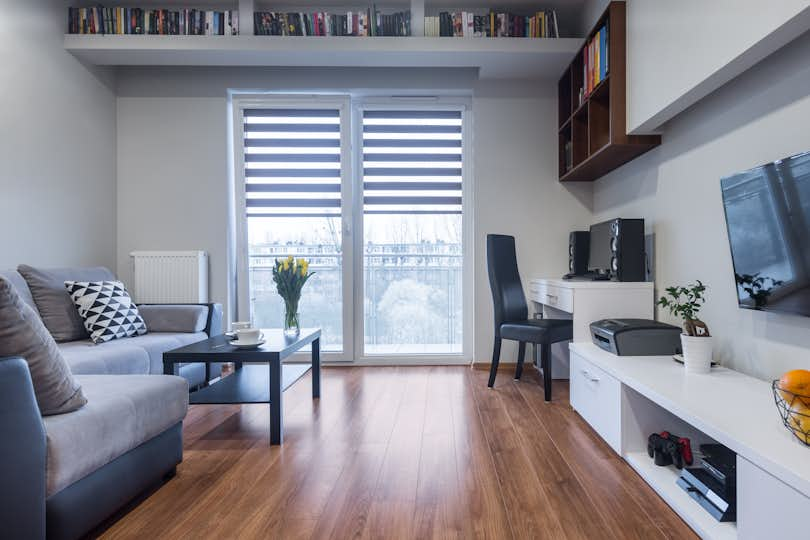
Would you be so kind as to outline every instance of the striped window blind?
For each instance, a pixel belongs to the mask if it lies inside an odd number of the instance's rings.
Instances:
[[[341,136],[340,112],[337,108],[259,108],[243,110],[245,188],[247,217],[339,217],[341,213]]]
[[[363,196],[365,214],[462,214],[462,112],[457,110],[364,110],[363,115]]]

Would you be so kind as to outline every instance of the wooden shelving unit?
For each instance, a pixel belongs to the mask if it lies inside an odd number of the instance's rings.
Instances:
[[[609,72],[580,104],[578,94],[584,83],[583,65],[584,59],[584,46],[580,48],[574,59],[562,75],[558,84],[559,154],[559,182],[594,181],[614,169],[660,144],[662,139],[656,135],[627,135],[626,130],[626,10],[624,2],[614,1],[609,6],[585,38],[585,45],[607,22],[608,38]],[[566,156],[570,151],[570,161]]]

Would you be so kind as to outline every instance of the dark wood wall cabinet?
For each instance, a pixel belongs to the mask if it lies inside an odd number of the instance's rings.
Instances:
[[[657,135],[628,135],[626,129],[626,2],[613,1],[586,36],[584,44],[558,82],[559,126],[559,182],[593,181],[660,144],[662,138]]]

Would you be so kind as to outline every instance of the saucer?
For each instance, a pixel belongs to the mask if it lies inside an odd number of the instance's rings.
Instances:
[[[233,340],[229,344],[239,349],[249,349],[256,348],[260,346],[266,342],[263,338],[256,342],[243,342],[237,339]]]

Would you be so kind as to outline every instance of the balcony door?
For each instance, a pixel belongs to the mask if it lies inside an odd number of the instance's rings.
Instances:
[[[365,363],[464,362],[470,355],[472,307],[463,304],[473,283],[467,247],[470,243],[464,176],[464,108],[452,107],[353,104],[348,97],[287,97],[235,98],[234,104],[236,192],[238,316],[263,327],[281,327],[284,308],[271,277],[275,259],[291,256],[308,259],[315,274],[305,286],[299,307],[302,326],[321,326],[325,359]]]
[[[265,98],[239,100],[235,109],[236,130],[241,149],[237,154],[237,229],[239,318],[253,320],[255,325],[267,328],[283,326],[283,305],[272,278],[272,269],[276,259],[290,256],[307,259],[314,274],[304,288],[299,306],[300,324],[305,327],[322,327],[322,350],[329,360],[352,358],[352,325],[352,264],[349,228],[351,221],[350,129],[349,98],[289,99]]]

